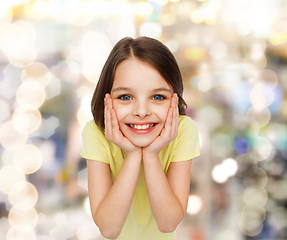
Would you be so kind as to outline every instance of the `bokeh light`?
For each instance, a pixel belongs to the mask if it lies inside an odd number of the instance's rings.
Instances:
[[[29,134],[37,130],[40,126],[42,119],[42,117],[40,111],[37,109],[30,109],[16,108],[14,112],[12,118],[12,122],[14,126],[20,133]]]
[[[268,176],[266,172],[263,168],[257,167],[251,167],[253,168],[249,168],[245,173],[243,179],[243,183],[244,183],[246,187],[264,188],[267,184],[268,180]]]
[[[266,191],[262,188],[257,188],[249,187],[245,189],[243,195],[243,202],[248,206],[259,206],[264,207],[268,199],[268,195]]]
[[[151,16],[153,12],[153,8],[151,4],[147,2],[142,1],[137,4],[136,3],[135,9],[136,10],[134,10],[137,15],[144,18],[147,17]]]
[[[22,81],[35,81],[39,83],[44,87],[46,87],[49,82],[51,78],[51,74],[47,66],[42,63],[38,62],[34,62],[27,66],[23,69],[21,77]]]
[[[17,67],[21,67],[26,66],[31,63],[35,60],[37,56],[37,52],[35,46],[31,45],[19,46],[19,44],[16,48],[14,45],[14,47],[8,50],[7,51],[7,55],[9,60],[11,64]]]
[[[207,53],[205,49],[201,47],[197,47],[199,46],[195,47],[192,47],[188,48],[185,52],[185,57],[189,60],[195,62],[199,62],[205,60],[207,56]]]
[[[231,158],[228,158],[224,160],[219,164],[214,166],[212,172],[212,178],[215,182],[219,183],[223,183],[227,181],[229,177],[231,177],[235,175],[238,169],[238,166],[237,161]]]
[[[160,38],[160,37],[162,33],[162,28],[160,24],[155,23],[151,23],[147,22],[149,23],[145,23],[141,25],[140,29],[140,33],[141,35],[150,37],[155,38]]]
[[[273,33],[270,37],[270,43],[273,45],[280,45],[286,43],[287,43],[287,33],[285,32],[277,32]]]
[[[252,122],[257,126],[261,128],[267,125],[269,122],[271,118],[271,114],[269,109],[265,107],[266,108],[261,108],[259,109],[253,106],[249,108],[247,112],[247,116],[250,118],[251,122]]]
[[[197,121],[202,123],[208,130],[210,130],[214,129],[222,124],[222,116],[217,108],[216,108],[212,106],[206,106],[199,110],[197,116]]]
[[[1,108],[0,122],[4,122],[9,116],[10,115],[10,111],[8,103],[2,99],[0,99],[0,110]]]
[[[13,17],[13,13],[12,9],[8,8],[6,8],[2,6],[0,9],[0,26],[3,28],[4,27],[11,22]]]
[[[11,240],[24,239],[36,240],[36,234],[34,230],[32,229],[27,228],[20,226],[12,226],[8,231],[6,237],[7,240]]]
[[[5,52],[13,49],[18,46],[25,47],[23,46],[28,45],[34,42],[36,38],[36,30],[34,26],[29,22],[24,20],[19,20],[14,22],[7,26],[5,30],[5,34],[2,36],[1,45]],[[21,41],[18,40],[21,39]]]
[[[223,159],[222,166],[225,170],[226,174],[230,177],[235,175],[238,169],[238,165],[236,161],[237,160],[231,159],[233,158],[229,158],[224,160]]]
[[[112,47],[111,43],[108,37],[105,33],[101,32],[95,32],[97,31],[93,32],[89,32],[84,35],[81,40],[80,44],[80,48],[83,58],[85,58],[96,55],[102,55],[106,58]],[[102,65],[101,68],[103,67]]]
[[[6,165],[0,169],[0,191],[2,191],[4,193],[9,194],[15,184],[19,184],[17,183],[22,182],[25,180],[25,176],[22,171],[18,168],[12,165]]]
[[[27,144],[23,146],[14,151],[13,160],[14,165],[18,167],[26,174],[32,174],[39,170],[42,164],[43,160],[43,158],[41,152],[35,145]]]
[[[194,120],[199,130],[201,156],[193,160],[187,214],[177,229],[175,239],[238,240],[286,239],[287,217],[286,159],[287,153],[287,72],[286,68],[287,50],[287,24],[286,17],[287,1],[209,0],[76,0],[67,1],[47,0],[1,0],[0,5],[0,218],[0,239],[38,239],[42,240],[55,239],[101,239],[101,234],[91,217],[87,188],[87,171],[85,161],[80,158],[81,132],[87,121],[93,119],[91,112],[91,99],[103,66],[114,44],[123,37],[149,36],[159,39],[172,51],[179,65],[183,77],[184,97],[188,107],[185,113]]]
[[[273,150],[274,150],[272,145],[269,140],[263,137],[257,137],[255,140],[254,147],[255,151],[252,153],[252,157],[256,159],[258,161],[262,161],[268,159],[271,155],[272,157]]]
[[[69,23],[75,26],[83,26],[87,25],[93,21],[94,17],[94,11],[93,7],[96,7],[92,5],[87,1],[86,2],[73,0],[68,6],[65,6],[64,13],[65,20]],[[100,7],[100,5],[96,6],[99,7]]]
[[[28,138],[27,134],[23,133],[21,133],[17,130],[12,122],[13,121],[8,121],[1,125],[0,130],[0,142],[4,148],[9,149],[14,149],[19,147],[25,144]]]
[[[45,90],[41,84],[35,81],[24,81],[20,86],[17,91],[16,96],[16,100],[18,104],[22,107],[26,109],[36,109],[40,107],[43,103],[45,100],[46,95]]]
[[[11,64],[17,67],[23,67],[31,63],[36,59],[37,55],[37,51],[36,47],[34,43],[36,36],[36,31],[33,25],[26,21],[20,20],[10,24],[7,28],[6,28],[0,44],[8,59]],[[21,41],[18,40],[21,39]]]
[[[80,45],[80,51],[83,58],[83,73],[84,75],[90,82],[95,83],[97,82],[104,64],[106,60],[108,54],[111,49],[111,43],[107,36],[107,35],[101,32],[90,32],[86,34],[85,34],[82,39]]]
[[[81,126],[84,126],[86,122],[90,119],[91,119],[92,116],[90,104],[92,99],[92,95],[86,95],[86,96],[82,98],[81,105],[78,111],[77,116],[79,122]]]
[[[37,1],[32,1],[26,4],[25,6],[25,10],[26,14],[34,18],[41,19],[48,17],[49,13],[50,5],[49,1],[45,0],[39,0]]]
[[[29,182],[25,181],[19,181],[12,186],[10,191],[9,192],[9,202],[10,202],[12,206],[23,203],[29,206],[34,207],[36,204],[38,200],[38,192],[35,186]]]
[[[196,214],[201,210],[202,206],[202,201],[200,197],[196,195],[190,195],[188,199],[187,213],[192,215],[195,214]]]
[[[23,203],[19,203],[21,204],[14,205],[11,209],[8,216],[9,222],[11,226],[20,226],[24,228],[32,229],[37,225],[38,219],[38,214],[36,210],[35,209],[29,205]]]
[[[248,140],[244,138],[240,138],[236,139],[236,140],[234,144],[235,151],[239,154],[244,154],[248,152],[249,150],[249,146],[250,148]]]
[[[259,110],[263,109],[268,106],[272,103],[274,99],[274,95],[272,89],[268,88],[263,85],[259,84],[258,84],[251,90],[250,95],[250,101],[254,108]]]
[[[263,222],[266,216],[266,212],[264,208],[260,207],[253,206],[251,207],[245,207],[241,212],[238,224],[239,229],[246,235],[251,237],[257,235],[262,231],[263,227]]]

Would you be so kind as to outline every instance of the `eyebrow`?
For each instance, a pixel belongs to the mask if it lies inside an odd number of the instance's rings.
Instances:
[[[124,91],[132,91],[132,89],[127,87],[118,87],[113,89],[112,88],[111,92]],[[163,91],[173,93],[173,90],[169,89],[170,88],[160,87],[162,88],[157,88],[152,90],[152,92],[159,92]]]
[[[123,87],[119,87],[112,89],[111,92],[124,91],[131,91],[132,89],[131,88]]]
[[[155,88],[157,89],[153,89],[152,92],[156,92],[165,91],[172,93],[173,93],[173,90],[172,90],[168,88]]]

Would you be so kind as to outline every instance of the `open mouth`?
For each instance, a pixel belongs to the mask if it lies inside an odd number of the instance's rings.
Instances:
[[[153,128],[156,124],[154,123],[150,124],[127,124],[129,127],[137,130],[145,130]]]

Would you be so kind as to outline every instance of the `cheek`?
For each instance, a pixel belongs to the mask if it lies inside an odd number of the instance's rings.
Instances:
[[[113,106],[116,113],[117,117],[119,121],[123,120],[124,118],[128,113],[129,112],[128,107],[122,105],[115,102],[114,101],[114,105]]]
[[[158,117],[163,121],[165,121],[167,116],[167,115],[170,105],[168,104],[165,105],[160,107],[158,108],[157,108],[156,112]]]

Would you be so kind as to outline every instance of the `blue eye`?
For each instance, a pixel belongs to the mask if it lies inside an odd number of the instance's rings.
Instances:
[[[158,100],[156,101],[163,100],[166,98],[164,96],[160,95],[155,95],[154,97],[153,95],[153,100]]]
[[[122,95],[118,97],[120,99],[124,101],[132,100],[130,99],[132,98],[128,95]]]

